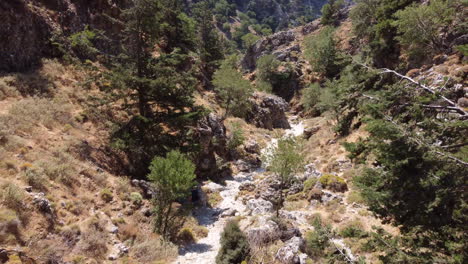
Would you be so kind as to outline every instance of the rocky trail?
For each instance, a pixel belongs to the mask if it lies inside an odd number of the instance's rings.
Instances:
[[[226,223],[230,217],[237,216],[248,218],[259,214],[258,212],[253,213],[251,208],[243,203],[241,199],[238,199],[239,187],[246,184],[255,184],[255,180],[256,176],[265,172],[263,167],[252,171],[246,172],[241,172],[235,175],[230,179],[225,179],[225,185],[222,185],[210,182],[203,186],[220,193],[223,199],[216,207],[212,208],[207,206],[203,206],[196,209],[193,214],[198,221],[200,225],[205,226],[209,231],[208,235],[204,238],[197,241],[197,243],[189,245],[180,249],[178,259],[173,263],[178,264],[187,264],[191,263],[202,264],[214,264],[218,252],[220,248],[220,238]],[[282,217],[287,217],[295,220],[296,226],[301,233],[310,228],[307,218],[314,213],[313,210],[287,211],[281,210]],[[296,119],[298,118],[294,116],[288,119],[291,124],[291,128],[285,130],[284,137],[291,136],[301,136],[304,131],[304,124]],[[341,239],[331,239],[335,246],[344,252],[353,263],[354,257],[349,249],[345,246]],[[261,152],[265,154],[274,150],[277,145],[278,139],[272,137],[270,142]],[[273,215],[274,212],[264,211],[259,212],[265,216]],[[260,199],[256,202],[262,201],[267,202]]]

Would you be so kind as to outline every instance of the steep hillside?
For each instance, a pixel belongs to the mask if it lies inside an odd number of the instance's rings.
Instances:
[[[468,129],[467,4],[461,0],[372,0],[341,1],[223,0],[219,1],[157,0],[17,0],[0,2],[0,14],[5,18],[0,45],[0,140],[0,263],[165,263],[188,264],[422,263],[465,263],[467,210],[465,192],[468,163],[466,136]]]

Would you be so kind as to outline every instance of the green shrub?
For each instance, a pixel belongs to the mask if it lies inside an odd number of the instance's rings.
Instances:
[[[367,236],[367,234],[364,230],[362,225],[363,224],[358,221],[353,221],[349,223],[343,228],[339,231],[340,236],[346,238],[351,238],[349,237],[356,238],[362,238],[366,236]]]
[[[132,192],[130,195],[130,201],[131,201],[133,205],[140,207],[143,203],[143,199],[142,195],[138,192]]]
[[[340,56],[339,52],[336,47],[336,42],[334,36],[334,28],[328,26],[322,29],[318,35],[314,36],[307,37],[305,40],[305,50],[304,54],[306,58],[310,63],[314,71],[328,76],[333,76],[337,74],[340,70]]]
[[[303,105],[306,110],[311,110],[320,102],[320,98],[321,90],[320,86],[318,83],[314,83],[303,89],[301,101]]]
[[[326,188],[332,190],[332,191],[343,192],[347,190],[347,185],[343,178],[340,177],[335,175],[329,174],[325,174],[319,178],[319,181],[325,189]]]
[[[303,187],[303,191],[306,193],[310,190],[315,186],[317,182],[317,178],[312,177],[310,178],[305,181],[304,180]]]
[[[182,244],[189,244],[194,243],[196,242],[196,238],[191,228],[182,228],[178,234],[177,235],[177,241]]]
[[[228,143],[227,145],[229,149],[233,150],[244,143],[245,138],[244,133],[241,127],[239,122],[234,122],[232,123],[231,124],[231,134],[229,138]]]
[[[349,195],[348,193],[347,201],[349,204],[356,203],[360,204],[364,204],[365,202],[364,198],[362,196],[359,192],[352,190],[354,191],[350,191]]]
[[[324,251],[329,245],[329,235],[331,231],[330,227],[323,225],[320,217],[315,217],[312,223],[314,227],[314,231],[309,231],[311,232],[306,233],[305,240],[305,251],[309,256],[314,257],[320,257],[324,255]]]
[[[96,33],[90,29],[87,25],[84,30],[76,33],[70,36],[69,39],[72,48],[79,58],[83,60],[88,59],[94,59],[99,52],[94,46],[92,42],[96,37]]]
[[[100,195],[101,199],[106,202],[109,202],[113,200],[113,195],[112,191],[108,190],[110,189],[104,188],[106,189],[101,190]]]
[[[238,223],[235,221],[230,221],[226,225],[222,234],[221,235],[221,247],[216,258],[216,264],[239,264],[243,261],[249,258],[250,250],[247,238],[244,233],[240,229]]]
[[[24,205],[23,206],[23,201],[25,197],[24,191],[19,187],[16,185],[12,183],[8,183],[2,186],[3,191],[1,192],[2,204],[11,209],[17,212],[19,212],[23,209]]]
[[[451,2],[455,2],[456,1],[438,0],[431,0],[428,5],[420,4],[414,4],[405,8],[405,9],[398,11],[395,15],[397,19],[394,24],[397,28],[399,35],[397,38],[401,44],[407,48],[410,54],[418,58],[429,54],[434,51],[441,51],[445,48],[444,43],[445,40],[443,35],[441,35],[440,29],[444,27],[448,27],[452,22],[457,11],[453,7]]]
[[[33,187],[35,189],[43,191],[47,189],[46,186],[46,182],[47,184],[45,177],[35,168],[29,168],[24,171],[24,176],[26,183]]]

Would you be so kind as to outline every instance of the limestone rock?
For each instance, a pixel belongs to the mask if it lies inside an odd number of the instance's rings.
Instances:
[[[247,115],[246,120],[251,123],[258,127],[267,129],[271,130],[275,128],[280,128],[289,129],[290,125],[286,116],[285,112],[288,111],[289,107],[288,103],[283,99],[277,96],[256,92],[253,96],[251,100],[252,104],[252,108]]]
[[[285,245],[278,250],[275,257],[278,260],[282,263],[287,264],[300,264],[300,262],[299,253],[304,244],[304,240],[300,237],[293,237],[285,243]]]
[[[273,212],[273,204],[269,201],[267,201],[263,199],[252,199],[247,201],[247,208],[251,211],[251,215],[258,215],[265,214]]]

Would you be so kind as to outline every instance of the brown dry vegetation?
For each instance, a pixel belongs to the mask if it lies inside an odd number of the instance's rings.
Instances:
[[[114,176],[119,166],[114,166],[115,160],[106,147],[109,132],[104,110],[100,112],[92,110],[87,104],[90,95],[99,94],[98,88],[87,84],[88,77],[92,75],[89,65],[81,66],[64,65],[54,60],[44,60],[41,68],[34,72],[0,76],[0,190],[0,244],[7,249],[18,248],[41,263],[57,263],[53,261],[70,261],[74,263],[101,263],[113,249],[113,240],[118,239],[126,243],[133,243],[136,248],[129,251],[128,262],[148,263],[152,261],[170,261],[177,253],[176,246],[159,242],[159,238],[146,235],[152,232],[151,221],[139,211],[140,207],[148,207],[150,202],[144,199],[138,208],[132,206],[129,194],[140,191],[130,185],[129,178]],[[33,196],[40,192],[44,192],[44,198],[48,199],[53,210],[52,215],[42,212],[33,201]],[[108,230],[113,223],[119,227],[118,235],[111,234]],[[113,198],[102,200],[103,190]],[[30,192],[25,191],[27,186],[32,186]]]

